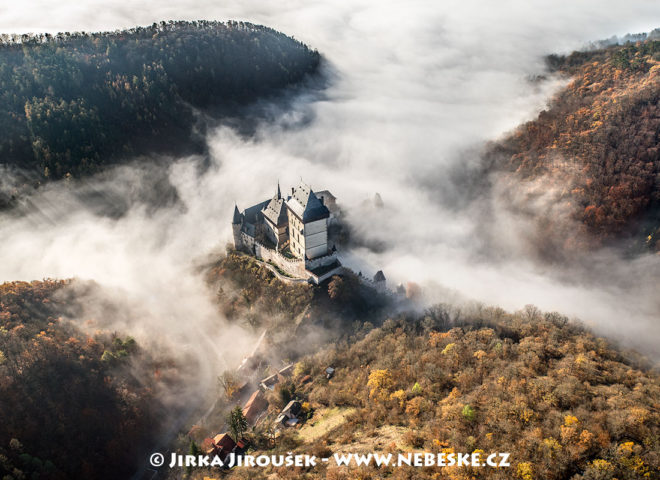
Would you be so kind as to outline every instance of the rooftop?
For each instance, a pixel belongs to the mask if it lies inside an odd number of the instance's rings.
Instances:
[[[304,182],[300,182],[299,186],[293,191],[292,196],[287,199],[287,204],[291,211],[305,223],[323,219],[329,217],[330,213],[327,207],[322,204],[309,185],[305,184]]]
[[[274,225],[279,226],[285,225],[287,221],[286,211],[284,199],[276,196],[272,198],[262,212],[264,216],[274,224]]]

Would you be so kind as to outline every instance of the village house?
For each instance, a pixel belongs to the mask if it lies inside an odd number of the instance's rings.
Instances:
[[[206,438],[202,443],[202,449],[207,456],[217,456],[224,462],[231,453],[238,455],[243,455],[249,445],[244,439],[241,439],[236,443],[228,433],[221,433],[212,438]]]
[[[251,396],[244,406],[243,409],[243,414],[250,425],[254,425],[259,416],[267,407],[268,403],[264,396],[263,392],[260,390],[256,390]]]
[[[286,377],[290,376],[293,371],[294,364],[289,364],[284,367],[275,373],[263,379],[259,383],[259,387],[264,390],[273,390],[276,384],[282,382]]]
[[[278,416],[275,421],[275,426],[282,426],[289,427],[297,425],[300,421],[299,416],[302,411],[302,404],[297,400],[291,400],[284,408]]]
[[[206,447],[204,452],[208,455],[217,455],[223,462],[229,454],[235,449],[236,443],[227,432],[217,435],[212,439],[208,439],[202,444]],[[208,440],[212,440],[209,443]]]

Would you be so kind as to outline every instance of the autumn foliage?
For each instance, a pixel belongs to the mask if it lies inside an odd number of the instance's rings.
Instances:
[[[536,179],[541,185],[542,191],[555,191],[554,205],[546,207],[539,225],[539,233],[546,236],[556,234],[555,240],[569,247],[606,242],[630,233],[639,235],[643,243],[655,250],[660,249],[660,186],[658,179],[660,166],[660,41],[648,41],[589,52],[577,52],[567,57],[550,56],[550,65],[571,80],[536,119],[524,124],[506,139],[492,146],[490,153],[500,159],[499,166],[515,174],[509,181],[509,188],[516,192],[510,199],[517,208],[525,208],[539,192],[540,188],[529,188]],[[565,212],[582,227],[587,236],[571,231],[561,224],[565,219],[557,215],[557,211]]]
[[[136,383],[124,367],[130,359],[141,354],[134,340],[102,332],[90,336],[62,317],[61,313],[66,311],[67,301],[58,296],[70,282],[48,280],[41,282],[13,282],[0,285],[0,426],[0,477],[9,479],[36,478],[62,479],[66,478],[127,479],[137,468],[140,457],[159,431],[159,402],[150,391],[149,386]]]
[[[658,450],[660,385],[659,376],[634,357],[625,356],[604,339],[556,313],[544,314],[533,307],[511,314],[500,309],[479,307],[460,311],[440,305],[422,315],[410,314],[388,320],[381,328],[361,329],[351,340],[332,345],[303,360],[314,380],[301,391],[315,409],[356,409],[347,421],[312,443],[301,445],[297,450],[305,454],[316,449],[347,452],[510,452],[511,467],[495,469],[463,467],[433,468],[320,467],[305,471],[283,472],[284,478],[330,478],[341,479],[364,478],[469,479],[473,478],[571,480],[655,478],[659,467]],[[327,364],[337,368],[330,382],[322,375]],[[268,478],[269,471],[257,470],[249,472],[251,478]],[[247,478],[245,472],[235,471],[229,478]],[[391,442],[381,440],[392,435]]]

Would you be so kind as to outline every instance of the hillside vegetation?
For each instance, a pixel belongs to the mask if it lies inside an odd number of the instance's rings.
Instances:
[[[208,110],[253,101],[299,81],[318,68],[319,54],[297,41],[269,28],[241,22],[168,22],[116,32],[0,36],[0,127],[3,132],[0,142],[0,159],[4,163],[30,171],[37,171],[47,178],[60,178],[69,174],[76,176],[96,171],[104,164],[139,153],[178,151],[189,147],[196,109]]]
[[[236,468],[228,478],[298,478],[359,479],[383,478],[404,479],[547,479],[598,480],[658,478],[660,471],[660,413],[660,381],[657,374],[618,352],[610,343],[556,313],[544,314],[531,305],[513,315],[496,308],[477,307],[463,311],[440,305],[421,315],[403,315],[386,321],[381,327],[359,331],[354,337],[300,360],[295,369],[296,394],[313,414],[302,429],[288,429],[270,451],[266,446],[259,453],[284,453],[293,448],[297,452],[327,457],[333,453],[478,452],[510,452],[511,468],[489,468],[337,467],[329,463],[312,468]],[[328,381],[324,374],[328,364],[337,368],[334,377]],[[253,434],[257,446],[268,433],[266,428]],[[297,383],[304,375],[312,375],[312,383]]]
[[[306,283],[286,283],[279,280],[252,257],[230,249],[227,255],[209,267],[206,276],[208,283],[216,290],[218,304],[224,316],[231,321],[240,322],[257,331],[267,328],[272,330],[274,338],[281,332],[284,344],[280,348],[285,350],[292,347],[289,340],[293,329],[298,329],[298,335],[304,329],[317,334],[322,330],[329,335],[335,337],[343,335],[346,329],[358,323],[382,321],[391,302],[388,298],[362,283],[353,275],[335,277],[318,288]],[[301,346],[297,344],[293,350],[300,350]]]
[[[560,91],[538,118],[521,126],[509,137],[491,147],[490,154],[498,158],[498,167],[516,173],[510,178],[511,200],[515,207],[524,210],[535,204],[535,196],[553,191],[555,205],[542,206],[539,234],[571,248],[584,242],[588,245],[598,244],[631,234],[640,236],[649,248],[660,251],[660,73],[660,40],[649,41],[586,52],[576,52],[566,57],[552,56],[548,58],[552,67],[571,79],[569,84]],[[564,218],[557,211],[565,212],[582,227],[586,237],[575,236],[574,226],[561,225]],[[523,191],[535,178],[542,185]]]
[[[482,452],[510,452],[511,467],[495,469],[488,468],[338,467],[331,462],[311,467],[236,468],[221,474],[232,479],[373,479],[470,479],[625,480],[657,478],[660,473],[660,376],[642,356],[621,350],[582,325],[555,312],[545,313],[530,305],[515,313],[480,305],[437,305],[421,313],[407,311],[405,302],[397,304],[402,313],[382,309],[381,315],[343,322],[331,339],[306,349],[308,341],[285,313],[286,309],[316,317],[319,298],[336,303],[323,306],[338,316],[344,307],[359,319],[360,312],[347,306],[371,301],[374,291],[349,288],[352,294],[335,295],[334,280],[320,286],[286,285],[250,258],[232,251],[209,270],[209,279],[222,280],[220,304],[236,322],[249,312],[267,307],[247,298],[265,298],[271,309],[258,328],[277,326],[268,336],[281,332],[281,340],[270,344],[271,352],[294,361],[293,376],[282,380],[266,397],[269,404],[264,420],[246,435],[252,445],[250,454],[286,454],[292,452],[329,458],[333,453]],[[305,421],[303,427],[289,428],[274,438],[272,422],[292,397],[302,401]],[[191,479],[219,476],[220,471],[201,468],[192,470]],[[331,379],[325,378],[328,365],[337,369]],[[179,453],[187,453],[187,443],[177,449]],[[176,472],[168,471],[168,478],[176,478]],[[272,319],[278,314],[284,315],[279,322]]]
[[[51,479],[84,478],[107,479],[127,478],[135,472],[162,427],[165,410],[154,387],[160,376],[153,374],[160,368],[131,337],[120,337],[111,332],[97,331],[92,337],[60,317],[70,304],[67,299],[58,296],[69,283],[61,281],[38,282],[14,282],[0,285],[0,426],[0,478],[11,480],[46,478]],[[141,365],[151,374],[136,380]]]
[[[655,478],[660,472],[660,378],[643,360],[622,352],[578,324],[556,313],[543,313],[531,305],[512,315],[498,308],[437,306],[422,313],[395,313],[372,289],[363,289],[345,276],[346,289],[334,279],[319,287],[283,283],[252,259],[234,251],[208,268],[207,280],[218,288],[218,304],[232,321],[269,331],[266,356],[296,362],[291,376],[266,395],[269,405],[266,420],[248,433],[253,453],[284,453],[293,451],[321,456],[337,453],[474,452],[510,452],[511,467],[502,469],[377,467],[336,467],[330,463],[311,468],[239,468],[223,473],[229,478],[328,478],[332,479],[405,478],[493,478],[597,480]],[[77,301],[68,281],[12,282],[0,286],[0,464],[2,478],[126,478],[136,471],[172,417],[158,393],[161,382],[177,382],[174,363],[156,359],[129,337],[105,331],[88,334],[63,318]],[[307,423],[273,438],[271,422],[291,397],[302,400]],[[187,453],[190,440],[181,433],[174,447],[178,453]],[[190,478],[218,475],[217,471],[192,468]],[[167,469],[160,474],[177,479],[180,471]],[[211,433],[223,427],[221,422],[204,426]],[[324,370],[331,365],[337,370],[329,381]],[[309,331],[326,332],[327,336],[308,337]]]

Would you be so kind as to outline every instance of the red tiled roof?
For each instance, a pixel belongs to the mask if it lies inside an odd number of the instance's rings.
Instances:
[[[231,451],[234,447],[236,445],[234,441],[228,433],[224,433],[215,436],[213,440],[215,445],[220,449],[227,451]]]
[[[259,413],[267,406],[267,402],[264,397],[262,392],[258,389],[250,398],[247,402],[243,408],[243,413],[247,420],[251,423],[255,421]]]
[[[209,438],[205,438],[201,444],[201,448],[205,453],[210,454],[212,453],[215,448],[215,445],[213,439]]]
[[[249,409],[259,397],[263,396],[262,392],[260,390],[256,390],[251,396],[248,400],[243,409]]]

